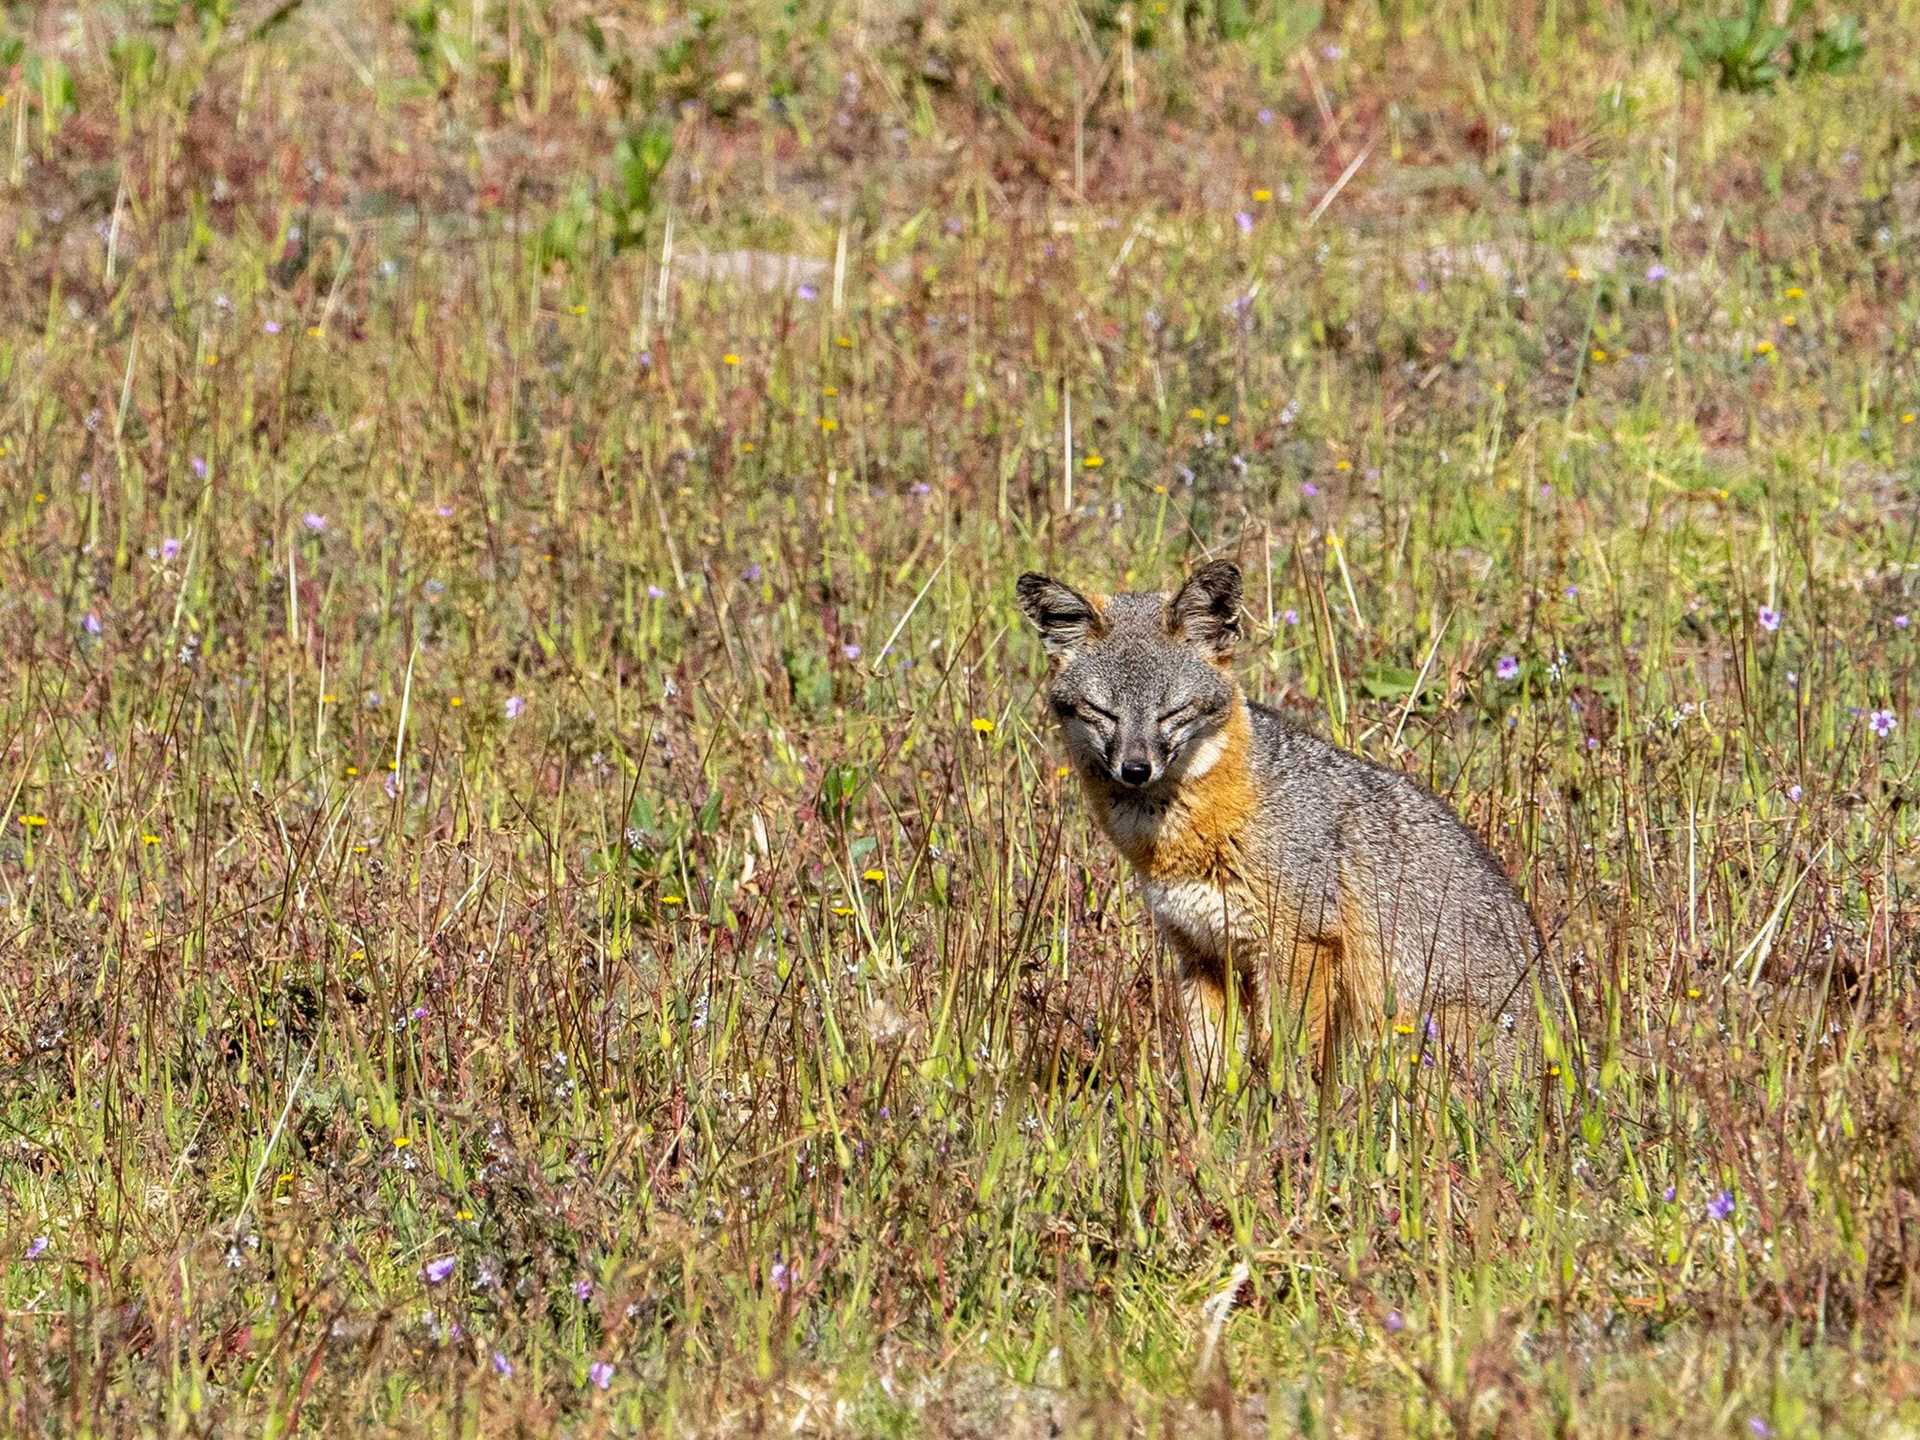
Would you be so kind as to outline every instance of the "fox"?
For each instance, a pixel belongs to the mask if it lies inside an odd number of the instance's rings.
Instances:
[[[1541,1014],[1564,1004],[1537,922],[1496,857],[1443,799],[1409,776],[1325,741],[1248,696],[1234,672],[1244,579],[1236,563],[1218,559],[1197,569],[1174,593],[1089,594],[1039,572],[1020,575],[1015,592],[1049,659],[1045,698],[1097,825],[1134,870],[1152,920],[1176,963],[1184,1062],[1209,1081],[1234,1057],[1266,1075],[1277,1017],[1286,1016],[1323,1081],[1337,1047],[1366,1038],[1401,1037],[1430,1061],[1469,1065],[1483,1079],[1540,1057]]]

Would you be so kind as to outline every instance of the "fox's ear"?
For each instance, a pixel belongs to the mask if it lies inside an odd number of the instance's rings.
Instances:
[[[1056,661],[1063,660],[1081,643],[1099,633],[1102,623],[1100,611],[1092,601],[1064,583],[1029,571],[1018,578],[1016,589],[1021,608],[1037,628],[1050,658]]]
[[[1192,575],[1167,604],[1167,627],[1170,633],[1210,652],[1217,659],[1230,655],[1240,635],[1239,612],[1242,594],[1242,576],[1239,567],[1229,560],[1210,562]]]

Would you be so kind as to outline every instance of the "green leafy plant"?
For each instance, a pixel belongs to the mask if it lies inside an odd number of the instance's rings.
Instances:
[[[1694,78],[1713,77],[1721,89],[1746,94],[1770,91],[1778,81],[1808,75],[1835,75],[1854,70],[1864,54],[1865,44],[1858,20],[1849,16],[1817,26],[1809,35],[1795,35],[1810,7],[1810,0],[1795,0],[1784,21],[1774,22],[1761,0],[1749,0],[1741,14],[1703,20],[1685,40],[1685,71]]]

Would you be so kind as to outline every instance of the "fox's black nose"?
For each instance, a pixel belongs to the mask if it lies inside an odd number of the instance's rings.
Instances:
[[[1147,761],[1132,760],[1121,763],[1119,777],[1124,784],[1136,787],[1146,784],[1151,776],[1151,766]]]

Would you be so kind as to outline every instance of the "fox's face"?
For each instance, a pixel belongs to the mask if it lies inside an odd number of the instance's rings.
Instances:
[[[1055,670],[1046,695],[1062,729],[1070,759],[1085,777],[1127,791],[1150,791],[1202,773],[1220,756],[1223,729],[1240,694],[1228,667],[1237,635],[1242,578],[1236,565],[1222,560],[1203,567],[1172,597],[1153,593],[1090,598],[1059,581],[1033,573],[1021,575],[1016,589],[1022,607],[1039,631]]]

